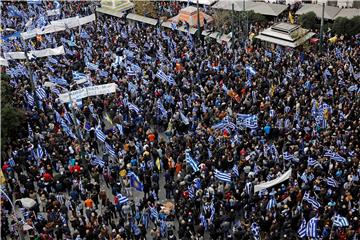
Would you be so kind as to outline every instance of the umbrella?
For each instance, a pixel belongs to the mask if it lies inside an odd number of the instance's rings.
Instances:
[[[19,200],[21,201],[23,207],[29,209],[33,207],[34,205],[35,207],[36,201],[30,198],[23,198]]]

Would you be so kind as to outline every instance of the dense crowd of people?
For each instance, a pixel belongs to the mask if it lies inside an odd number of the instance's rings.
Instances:
[[[323,51],[306,51],[301,49],[267,48],[254,44],[245,50],[239,42],[234,48],[208,40],[202,42],[189,34],[139,23],[129,23],[125,20],[105,15],[98,15],[96,20],[76,28],[37,36],[24,42],[18,37],[2,40],[2,52],[34,50],[64,46],[66,54],[29,60],[10,60],[6,70],[13,93],[13,104],[26,110],[26,121],[22,136],[5,145],[2,151],[2,171],[6,179],[1,191],[1,226],[3,239],[29,236],[33,239],[301,239],[357,239],[359,235],[359,183],[360,167],[359,162],[360,100],[359,96],[360,36],[353,36],[334,43],[325,42]],[[49,21],[77,16],[87,16],[95,12],[95,4],[89,1],[72,3],[55,1],[37,4],[2,2],[2,29],[11,28],[21,32],[46,25]],[[65,104],[59,100],[59,94],[94,85],[116,83],[116,93],[88,97]],[[290,177],[273,186],[256,191],[255,186],[275,180],[290,170]],[[45,12],[54,8],[60,9],[61,14],[48,17]],[[37,203],[29,208],[23,203],[30,198]]]

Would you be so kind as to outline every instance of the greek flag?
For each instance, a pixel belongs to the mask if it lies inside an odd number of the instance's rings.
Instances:
[[[214,206],[213,201],[210,206],[210,210],[211,214],[210,215],[210,219],[211,223],[213,223],[215,218],[215,210],[216,210]]]
[[[34,99],[32,95],[27,91],[25,91],[25,95],[27,102],[29,105],[30,106],[34,106]]]
[[[163,82],[168,81],[168,77],[167,76],[162,70],[158,70],[157,74],[156,72],[156,77],[157,77]]]
[[[276,207],[277,203],[275,198],[273,197],[271,197],[268,202],[267,207],[266,205],[266,210],[270,211],[271,209]]]
[[[307,163],[308,166],[312,166],[317,167],[318,165],[321,169],[322,167],[322,165],[316,160],[310,157],[309,156]]]
[[[128,101],[127,107],[128,105],[129,110],[131,110],[135,112],[137,114],[139,114],[140,110],[137,106],[129,102]]]
[[[141,73],[142,70],[141,69],[137,64],[133,64],[133,62],[130,66],[130,67],[133,71],[137,73]]]
[[[188,190],[189,196],[192,200],[195,196],[194,189],[192,186],[188,186]]]
[[[316,217],[312,217],[314,218],[311,218],[307,224],[306,231],[306,236],[312,238],[318,238],[318,234],[317,230],[318,218]]]
[[[160,100],[160,98],[157,102],[157,106],[160,111],[161,115],[166,118],[167,116],[167,112],[162,103]]]
[[[123,128],[121,124],[116,124],[116,126],[118,130],[120,135],[121,135],[125,134],[123,132]]]
[[[326,180],[327,185],[332,187],[337,188],[338,186],[338,182],[332,177],[328,177]]]
[[[8,159],[8,164],[12,167],[14,167],[16,164],[13,158],[9,158],[11,159]]]
[[[331,157],[329,158],[338,162],[344,162],[342,163],[346,162],[346,159],[338,154],[339,153],[336,153],[330,150],[329,150],[325,152],[324,156],[329,157]]]
[[[58,64],[59,62],[54,58],[50,56],[49,55],[48,60],[49,62],[53,64]]]
[[[36,94],[40,100],[46,99],[47,97],[46,91],[42,87],[38,86],[38,87],[35,91]]]
[[[109,74],[108,71],[102,70],[99,71],[99,76],[102,77],[108,77]]]
[[[167,75],[167,81],[169,85],[175,85],[176,83],[174,79],[169,75],[168,77]]]
[[[128,82],[128,90],[131,92],[136,92],[137,90],[137,86],[131,82]]]
[[[35,156],[34,157],[38,160],[39,160],[43,157],[44,153],[44,152],[40,144],[39,143],[35,152]]]
[[[304,201],[308,202],[316,211],[319,207],[321,207],[320,203],[313,197],[310,197],[310,196],[309,192],[306,192],[303,197],[303,201]]]
[[[83,73],[81,73],[77,71],[73,71],[72,74],[74,80],[80,80],[88,77],[87,76],[87,75]]]
[[[349,223],[346,217],[343,217],[339,215],[335,216],[335,217],[333,221],[333,226],[338,227],[348,227],[349,225]]]
[[[117,197],[119,201],[119,204],[125,204],[129,201],[128,197],[121,195],[123,194],[118,194]]]
[[[192,167],[193,171],[197,172],[198,171],[200,170],[198,166],[197,165],[197,164],[193,158],[191,157],[189,152],[186,152],[185,155],[185,159],[188,164]]]
[[[86,62],[86,66],[91,70],[94,70],[95,71],[99,69],[98,65],[94,64],[90,62]],[[74,71],[73,73],[73,78],[74,76]],[[82,74],[86,76],[83,77],[85,77],[87,76],[84,74]],[[78,75],[77,76],[78,78]]]
[[[102,142],[105,142],[106,138],[106,136],[102,131],[100,128],[101,127],[97,127],[95,130],[96,137]]]
[[[306,230],[307,224],[305,218],[303,218],[301,222],[301,224],[298,230],[298,235],[301,239],[302,238],[306,237]]]
[[[258,224],[254,222],[251,225],[250,229],[252,234],[255,240],[256,238],[256,240],[260,239],[260,228]]]
[[[98,156],[94,155],[92,158],[91,162],[90,160],[91,165],[96,166],[104,167],[105,163],[105,161],[104,161],[100,158]]]
[[[55,83],[59,85],[68,85],[67,81],[62,77],[63,78],[58,77],[48,76],[48,77],[50,81]]]
[[[283,155],[284,160],[288,161],[292,161],[299,162],[299,159],[297,158],[293,155],[288,153],[289,152],[284,152]]]
[[[354,84],[350,86],[350,88],[349,86],[347,90],[350,92],[357,92],[359,88],[357,84]]]
[[[256,72],[253,67],[249,66],[246,66],[245,68],[247,73],[251,75],[256,75]]]
[[[246,128],[254,129],[258,128],[258,119],[257,115],[243,114],[238,114],[237,117],[237,123],[241,126],[248,127]]]
[[[215,177],[222,181],[227,182],[231,182],[231,174],[222,172],[216,169],[215,170]]]
[[[194,185],[196,189],[200,189],[201,187],[201,182],[200,178],[195,178],[193,182],[194,182]]]
[[[89,34],[85,31],[83,31],[85,30],[81,31],[80,36],[81,38],[85,39],[89,39],[90,38]]]
[[[232,169],[233,173],[237,176],[239,176],[239,172],[237,164],[234,164],[233,168]]]
[[[110,155],[110,156],[115,157],[117,156],[116,153],[114,149],[109,143],[105,142],[105,147],[107,151]]]
[[[179,111],[181,119],[182,122],[186,125],[190,124],[189,123],[189,119],[181,112],[183,111]]]
[[[51,92],[57,95],[58,97],[61,93],[60,90],[54,87],[52,87],[51,90]]]
[[[159,214],[156,208],[154,207],[149,207],[150,209],[150,215],[155,221],[158,220],[159,216]]]
[[[204,227],[205,230],[209,229],[208,228],[208,223],[204,215],[201,213],[200,216],[200,225]]]

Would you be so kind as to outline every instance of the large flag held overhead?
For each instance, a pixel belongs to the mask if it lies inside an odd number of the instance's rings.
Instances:
[[[185,154],[185,158],[186,162],[190,165],[195,172],[199,171],[199,167],[198,166],[194,159],[191,157],[189,152],[186,152]]]
[[[220,171],[216,169],[215,170],[215,177],[222,181],[227,182],[231,182],[231,174],[229,173],[225,173]]]

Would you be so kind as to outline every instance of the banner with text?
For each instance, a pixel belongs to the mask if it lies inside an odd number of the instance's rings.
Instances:
[[[62,94],[59,95],[59,98],[62,103],[64,103],[76,100],[82,99],[87,97],[92,96],[102,95],[115,92],[117,87],[116,83],[109,83],[111,84],[106,84],[88,87],[77,90]]]

